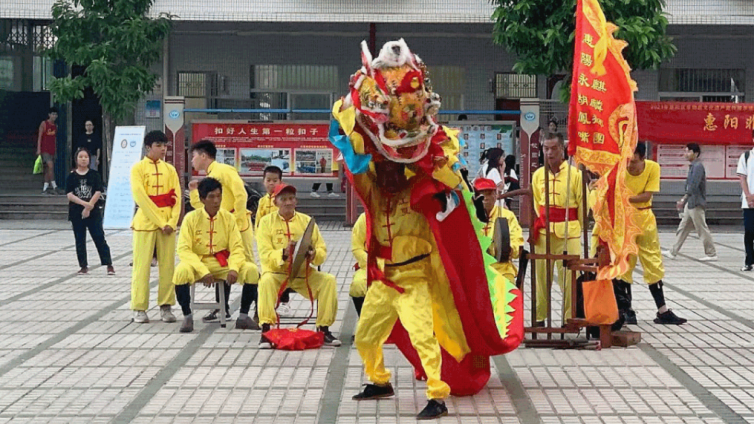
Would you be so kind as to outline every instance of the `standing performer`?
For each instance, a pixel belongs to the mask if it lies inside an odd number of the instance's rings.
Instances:
[[[497,200],[497,186],[493,180],[482,178],[477,178],[474,182],[474,187],[478,195],[483,196],[483,203],[487,217],[487,221],[483,229],[483,234],[488,237],[494,240],[496,222],[498,218],[505,218],[508,224],[511,254],[507,261],[495,263],[491,266],[510,281],[515,283],[518,269],[511,260],[519,258],[519,249],[524,243],[523,232],[513,212],[496,204]],[[496,255],[494,244],[490,248],[492,256]]]
[[[248,197],[243,181],[234,167],[215,161],[217,150],[213,142],[206,140],[202,140],[191,146],[192,158],[192,166],[198,171],[205,171],[208,177],[218,180],[223,186],[222,202],[221,207],[235,216],[237,228],[240,232],[243,243],[245,260],[250,263],[255,263],[253,251],[253,230],[251,222],[251,214],[246,208]],[[258,323],[248,316],[249,306],[242,303],[239,318],[236,322],[236,329],[246,329],[259,330]],[[192,208],[198,209],[202,207],[196,181],[193,181],[189,184]],[[242,294],[242,298],[257,300],[257,284],[245,284],[242,289],[248,293]],[[230,285],[224,285],[226,303],[225,308],[226,317],[229,318],[229,307]],[[217,311],[212,311],[202,319],[206,322],[217,321]],[[216,300],[219,300],[219,291],[220,287],[216,287]]]
[[[351,77],[349,94],[334,104],[330,140],[343,155],[347,174],[364,206],[366,216],[367,272],[368,289],[357,328],[355,342],[370,384],[353,399],[364,400],[393,395],[389,371],[385,368],[382,346],[390,336],[418,373],[421,369],[427,376],[427,406],[418,414],[417,419],[435,419],[448,413],[444,400],[448,395],[471,395],[480,391],[490,378],[489,357],[516,349],[523,336],[521,291],[485,264],[486,239],[481,238],[470,191],[460,172],[458,131],[438,125],[435,119],[440,105],[440,95],[433,93],[425,64],[409,50],[404,40],[386,43],[374,61],[366,43],[362,43],[362,68]]]
[[[566,252],[571,255],[579,255],[581,246],[580,239],[583,219],[582,200],[582,177],[580,171],[566,162],[564,158],[565,148],[563,136],[559,133],[547,135],[543,144],[545,159],[545,165],[534,172],[531,184],[537,218],[532,227],[531,236],[535,244],[535,254],[546,254],[546,228],[545,197],[545,170],[544,166],[548,166],[549,186],[550,253],[559,254]],[[537,309],[536,314],[537,325],[543,326],[549,309],[547,287],[547,260],[536,260]],[[557,269],[559,283],[563,296],[563,323],[571,317],[572,296],[571,283],[571,274],[564,266],[562,260],[554,261]],[[552,276],[552,261],[549,268]]]
[[[355,271],[349,291],[349,296],[351,297],[358,316],[360,316],[362,308],[367,292],[367,264],[366,237],[367,229],[366,220],[366,216],[363,212],[357,220],[352,229],[351,248],[353,256],[356,260]]]
[[[175,233],[181,212],[181,204],[178,200],[181,190],[178,174],[173,166],[164,161],[167,148],[167,137],[160,131],[151,131],[145,137],[144,142],[147,152],[146,157],[132,167],[130,177],[132,194],[138,208],[132,222],[133,236],[133,258],[131,308],[134,312],[134,323],[148,323],[149,319],[146,313],[149,301],[149,281],[151,260],[156,247],[159,268],[158,302],[162,321],[175,323],[176,319],[171,310],[171,305],[175,304],[175,294],[172,282],[175,263]]]
[[[336,281],[333,275],[308,268],[301,269],[297,275],[289,279],[289,248],[300,240],[312,218],[295,210],[297,203],[295,186],[280,184],[272,193],[279,210],[263,218],[256,236],[263,273],[259,282],[259,317],[262,328],[262,335],[259,348],[268,349],[273,346],[264,335],[278,319],[275,310],[280,288],[286,280],[289,287],[311,301],[317,300],[317,317],[316,322],[317,330],[324,333],[325,346],[340,346],[341,342],[329,331],[329,327],[334,323],[337,312],[337,292]],[[315,222],[312,240],[313,246],[307,254],[308,262],[317,267],[323,264],[327,256],[326,245]]]
[[[246,261],[241,233],[236,226],[236,218],[220,206],[224,199],[222,183],[211,177],[207,177],[198,184],[198,191],[203,207],[196,209],[185,216],[180,232],[178,246],[178,255],[180,260],[173,278],[177,298],[185,318],[179,332],[193,332],[193,320],[190,305],[190,285],[200,281],[207,286],[223,284],[228,286],[237,282],[243,285],[240,320],[249,321],[248,313],[255,291],[246,288],[256,287],[259,277],[258,270],[254,262]]]
[[[627,167],[626,180],[626,185],[633,195],[628,201],[639,211],[635,214],[636,224],[644,231],[635,239],[638,247],[638,258],[641,262],[645,282],[648,286],[658,310],[654,322],[660,324],[680,325],[688,321],[677,316],[666,306],[662,280],[665,275],[655,215],[652,210],[652,202],[653,194],[660,191],[660,165],[656,162],[646,159],[646,144],[638,143],[633,156]],[[629,270],[615,281],[617,298],[619,302],[619,310],[625,317],[626,324],[637,324],[636,314],[633,310],[631,304],[632,299],[631,286],[633,281],[632,274],[637,262],[637,255],[629,255]],[[621,302],[619,298],[625,298],[626,302]]]

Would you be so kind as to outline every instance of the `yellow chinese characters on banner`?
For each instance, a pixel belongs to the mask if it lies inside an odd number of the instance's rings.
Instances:
[[[638,138],[636,111],[633,93],[638,88],[630,76],[630,68],[621,54],[627,43],[612,37],[618,27],[607,22],[597,0],[579,0],[577,9],[572,88],[569,129],[569,152],[577,163],[585,165],[589,170],[601,176],[597,184],[597,201],[594,207],[595,230],[611,251],[611,265],[600,269],[598,279],[612,279],[622,275],[628,268],[628,256],[637,252],[635,239],[642,229],[635,225],[632,217],[635,210],[629,203],[630,192],[625,185],[626,166],[635,149]]]

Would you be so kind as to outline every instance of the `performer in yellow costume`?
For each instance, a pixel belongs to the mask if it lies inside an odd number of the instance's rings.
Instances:
[[[664,269],[655,215],[652,210],[652,202],[653,194],[660,191],[660,168],[659,163],[646,159],[646,144],[638,143],[633,156],[627,168],[626,179],[626,185],[633,194],[628,200],[639,212],[635,215],[637,224],[644,231],[635,239],[638,247],[638,258],[641,263],[645,282],[648,286],[658,309],[654,322],[658,324],[680,325],[688,321],[677,316],[666,306],[662,284]],[[631,306],[632,296],[631,292],[632,276],[637,260],[637,255],[631,255],[629,259],[630,268],[626,273],[614,282],[616,286],[616,295],[621,312],[624,316],[626,324],[637,324],[636,315]],[[625,299],[622,303],[621,298]]]
[[[181,205],[178,201],[181,190],[179,179],[174,167],[164,161],[167,148],[167,137],[160,131],[152,131],[146,135],[144,141],[147,151],[146,157],[132,167],[130,176],[132,195],[138,209],[132,221],[133,237],[133,262],[131,300],[131,308],[134,312],[134,322],[145,323],[149,321],[146,311],[148,309],[150,269],[152,258],[155,248],[159,266],[159,281],[157,302],[160,307],[161,319],[165,322],[175,322],[176,319],[171,310],[171,305],[175,304],[175,294],[172,282],[175,262],[175,233],[181,212]]]
[[[561,133],[547,134],[543,147],[545,166],[549,166],[549,185],[550,253],[557,254],[567,253],[573,255],[580,255],[580,238],[584,212],[582,208],[582,182],[581,171],[564,161],[565,145]],[[541,167],[533,173],[531,186],[537,218],[532,227],[532,237],[535,242],[535,254],[546,254],[545,187],[545,168]],[[537,307],[536,314],[537,325],[543,325],[546,319],[549,306],[547,302],[547,260],[536,260]],[[571,317],[572,294],[571,285],[571,274],[563,265],[563,261],[553,260],[549,265],[556,265],[559,285],[563,295],[563,323]],[[568,220],[568,229],[564,222]]]
[[[385,368],[382,346],[390,335],[396,322],[399,318],[417,352],[427,378],[427,398],[440,403],[450,395],[450,387],[441,378],[442,357],[439,343],[433,331],[432,299],[427,279],[431,274],[431,255],[433,251],[433,235],[424,215],[411,207],[410,200],[413,182],[406,178],[404,165],[383,160],[375,163],[375,176],[373,182],[368,181],[371,177],[364,174],[354,176],[359,187],[375,187],[369,190],[373,205],[379,205],[381,213],[373,215],[373,235],[378,262],[384,271],[384,278],[369,288],[357,327],[355,342],[365,366],[365,373],[372,383],[354,397],[355,401],[393,395],[393,390],[390,384],[391,373]]]
[[[249,321],[248,313],[252,292],[245,289],[258,283],[259,274],[255,263],[246,261],[241,234],[236,225],[236,218],[229,212],[221,208],[223,187],[218,180],[208,176],[198,184],[198,191],[203,207],[186,214],[181,227],[178,245],[178,254],[180,261],[175,271],[173,282],[176,287],[176,295],[185,317],[179,332],[193,332],[193,319],[190,307],[190,285],[200,280],[206,285],[221,284],[222,279],[229,285],[239,282],[244,285],[241,304],[242,314],[239,320]]]
[[[495,232],[495,224],[498,218],[505,218],[508,223],[510,247],[511,247],[511,255],[506,262],[494,262],[491,266],[511,282],[515,282],[518,272],[518,268],[514,265],[513,260],[519,258],[519,252],[520,248],[524,243],[523,232],[518,221],[513,212],[497,205],[497,187],[494,181],[486,178],[478,178],[474,180],[474,188],[477,194],[483,196],[483,203],[488,220],[483,229],[483,234],[488,237],[494,240]],[[494,242],[490,247],[490,254],[494,256],[496,255]]]
[[[192,160],[192,165],[195,170],[206,172],[208,177],[214,178],[222,184],[223,188],[221,208],[234,216],[243,244],[245,260],[251,263],[255,262],[253,251],[253,230],[251,220],[251,214],[246,207],[248,195],[243,181],[235,168],[215,161],[217,150],[213,142],[206,140],[202,140],[191,146]],[[250,306],[242,303],[239,318],[236,322],[236,329],[259,329],[257,322],[247,316]],[[189,184],[191,205],[197,210],[203,207],[197,188],[197,181],[193,181]],[[257,300],[257,286],[248,284],[243,287],[242,299]],[[225,285],[225,308],[226,318],[230,318],[229,303],[231,285]],[[216,321],[219,311],[215,310],[203,317],[203,321],[208,322]],[[216,286],[216,300],[219,300],[219,286]]]
[[[260,348],[272,348],[271,343],[264,335],[277,320],[275,309],[280,288],[286,280],[289,287],[308,299],[317,300],[317,317],[316,322],[317,330],[324,333],[325,346],[340,346],[340,341],[329,331],[329,327],[335,321],[337,310],[337,290],[335,277],[330,274],[308,268],[300,270],[294,278],[288,280],[289,264],[288,248],[301,239],[312,217],[295,211],[297,203],[295,187],[281,183],[272,193],[279,210],[263,218],[256,236],[263,272],[259,282],[259,316],[262,327],[262,336],[260,340]],[[308,252],[307,257],[311,265],[318,266],[323,264],[327,256],[326,246],[318,228],[315,223],[312,239],[313,248]]]
[[[367,262],[366,239],[367,228],[366,227],[366,216],[363,212],[357,220],[352,230],[351,247],[352,253],[357,262],[355,267],[356,269],[349,291],[351,297],[358,315],[361,316],[361,311],[367,291]]]
[[[257,230],[263,217],[269,214],[277,212],[278,208],[275,204],[273,197],[274,190],[282,181],[283,176],[282,171],[278,166],[267,166],[263,172],[263,184],[267,193],[259,200],[255,220],[255,226]]]

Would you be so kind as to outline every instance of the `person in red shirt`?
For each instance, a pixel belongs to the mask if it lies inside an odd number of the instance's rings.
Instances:
[[[44,179],[43,194],[64,194],[64,192],[58,188],[54,178],[54,161],[56,149],[56,145],[57,127],[55,123],[58,116],[58,109],[52,106],[48,112],[48,119],[41,123],[39,129],[38,141],[36,154],[42,156],[42,160],[44,164]]]

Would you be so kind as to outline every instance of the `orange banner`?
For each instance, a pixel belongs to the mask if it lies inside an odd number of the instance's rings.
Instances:
[[[636,209],[631,206],[628,200],[631,194],[625,184],[626,167],[636,147],[638,136],[636,110],[633,93],[638,88],[630,76],[630,68],[621,53],[628,43],[614,38],[613,34],[618,28],[614,24],[607,22],[597,0],[579,0],[577,7],[572,87],[569,117],[569,153],[576,161],[601,176],[595,187],[597,201],[593,207],[595,230],[611,251],[611,265],[600,269],[598,279],[610,279],[617,278],[628,270],[628,255],[637,253],[635,238],[642,230],[634,224],[632,216]]]

